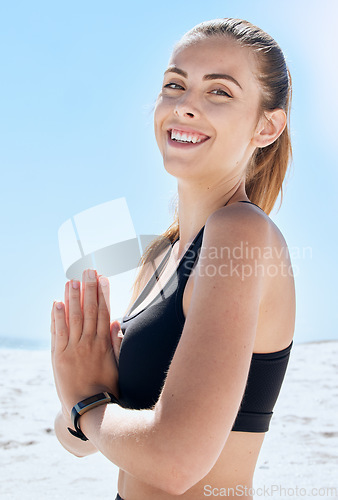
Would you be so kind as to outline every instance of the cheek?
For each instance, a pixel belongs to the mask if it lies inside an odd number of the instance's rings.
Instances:
[[[163,104],[159,98],[156,102],[154,110],[154,128],[155,136],[159,149],[162,150],[161,145],[161,139],[163,123],[165,116]]]
[[[252,131],[254,127],[252,117],[251,111],[239,112],[235,109],[231,109],[229,108],[225,114],[217,116],[215,122],[218,132],[222,137],[222,139],[228,143],[230,141],[236,144],[241,142],[245,142],[251,139],[252,135]]]
[[[155,126],[163,121],[164,114],[164,110],[163,99],[160,97],[158,97],[155,104],[154,111],[154,120]]]
[[[154,113],[154,126],[155,134],[157,142],[159,141],[161,134],[163,138],[163,136],[165,127],[168,122],[168,118],[170,117],[172,108],[171,107],[166,100],[159,96],[155,104]]]
[[[223,162],[226,158],[229,164],[234,164],[245,155],[252,137],[252,125],[250,117],[247,113],[243,113],[233,112],[229,109],[223,116],[218,116],[213,123],[216,134],[215,153],[217,158]]]

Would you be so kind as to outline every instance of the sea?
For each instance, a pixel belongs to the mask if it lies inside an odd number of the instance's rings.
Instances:
[[[37,350],[50,350],[50,338],[43,339],[31,338],[25,338],[4,336],[0,336],[0,349],[15,349],[32,351]],[[299,334],[295,334],[294,341],[294,345],[298,344],[311,343],[315,343],[333,341],[338,341],[338,336],[336,332],[334,334],[326,336],[328,338],[309,338],[309,336]]]
[[[0,336],[0,349],[8,349],[31,350],[50,350],[50,339],[28,339],[16,337],[12,337]]]

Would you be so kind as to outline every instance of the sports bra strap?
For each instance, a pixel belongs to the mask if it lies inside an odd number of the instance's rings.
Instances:
[[[240,202],[252,204],[254,205],[264,212],[264,210],[260,207],[254,203],[250,201],[244,200],[240,200],[237,202]]]

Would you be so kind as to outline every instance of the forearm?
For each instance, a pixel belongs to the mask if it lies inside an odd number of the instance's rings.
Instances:
[[[179,464],[179,448],[175,457],[173,438],[160,421],[157,410],[132,410],[123,408],[115,404],[110,404],[95,408],[81,416],[80,423],[82,430],[96,448],[112,462],[138,479],[160,489],[172,494],[177,494],[183,481],[183,472]]]
[[[56,436],[59,441],[64,448],[68,451],[74,455],[78,457],[83,457],[94,453],[98,451],[96,447],[89,441],[83,441],[71,435],[67,428],[68,427],[72,427],[71,421],[66,421],[61,410],[57,415],[55,419],[54,426]]]

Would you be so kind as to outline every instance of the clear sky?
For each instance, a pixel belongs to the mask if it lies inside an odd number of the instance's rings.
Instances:
[[[58,228],[70,217],[98,204],[123,197],[127,202],[137,234],[161,233],[171,224],[170,202],[176,191],[176,180],[165,172],[153,135],[152,110],[173,45],[186,31],[201,21],[221,17],[242,17],[263,28],[278,41],[286,55],[293,79],[293,107],[291,116],[294,158],[281,209],[273,211],[270,216],[281,230],[289,246],[296,277],[297,305],[296,342],[338,338],[337,247],[337,168],[336,145],[338,107],[337,90],[337,49],[336,24],[338,5],[335,1],[285,1],[281,2],[243,0],[164,2],[155,1],[133,2],[62,0],[55,1],[0,1],[1,96],[0,100],[1,236],[0,254],[2,277],[0,337],[37,341],[48,346],[51,302],[62,297],[65,279],[58,246]]]

